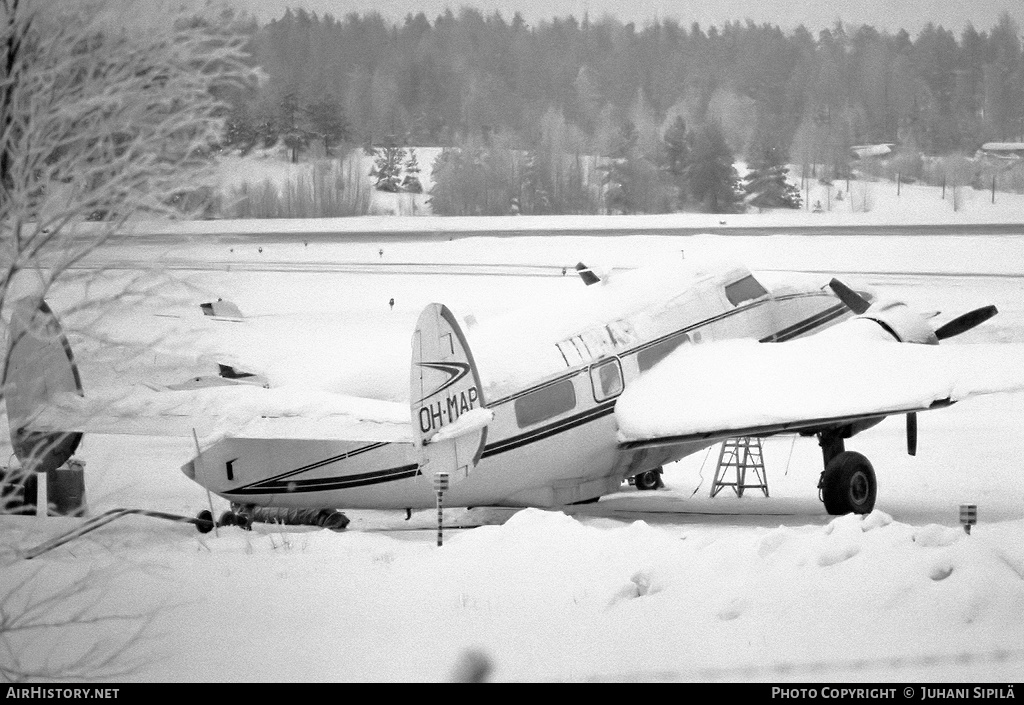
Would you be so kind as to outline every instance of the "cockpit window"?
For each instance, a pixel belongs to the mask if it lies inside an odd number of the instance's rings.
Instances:
[[[745,301],[756,299],[768,294],[767,290],[751,275],[747,275],[741,279],[726,286],[725,289],[726,296],[730,303],[736,306]]]

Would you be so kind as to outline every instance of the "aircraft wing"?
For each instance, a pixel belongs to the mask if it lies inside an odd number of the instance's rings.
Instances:
[[[139,387],[107,393],[94,393],[86,398],[72,394],[55,394],[33,411],[29,425],[33,431],[50,432],[73,431],[93,433],[172,436],[191,436],[194,430],[200,440],[216,437],[231,437],[382,442],[412,442],[409,407],[404,404],[288,387],[267,389],[251,385],[160,391]]]
[[[880,334],[877,324],[857,319],[807,338],[783,343],[759,343],[750,339],[683,346],[631,384],[615,403],[620,445],[628,448],[661,447],[693,441],[792,432],[810,433],[859,421],[943,407],[971,396],[1024,389],[1024,346],[1007,344],[954,344],[932,345],[900,343]]]

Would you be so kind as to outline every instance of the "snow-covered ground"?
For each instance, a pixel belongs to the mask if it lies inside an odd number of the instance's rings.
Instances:
[[[483,663],[493,680],[1016,681],[1024,670],[1024,494],[1019,473],[1024,394],[982,397],[921,416],[918,456],[906,456],[902,419],[890,419],[848,443],[871,458],[880,476],[877,510],[867,517],[826,515],[815,491],[822,456],[813,439],[777,437],[764,444],[771,498],[755,492],[708,497],[718,448],[666,467],[664,490],[643,494],[631,488],[573,511],[446,509],[448,523],[478,528],[447,530],[443,548],[435,546],[434,513],[355,512],[345,533],[257,525],[252,533],[229,527],[203,537],[187,526],[129,517],[29,562],[16,553],[76,525],[80,519],[0,517],[0,585],[7,594],[4,610],[41,600],[83,578],[90,589],[45,606],[48,621],[86,607],[78,626],[6,634],[23,666],[72,662],[97,642],[100,655],[127,646],[109,665],[81,674],[117,681],[424,681],[460,678]],[[469,238],[425,242],[383,235],[344,243],[326,236],[305,243],[264,234],[259,240],[167,238],[98,254],[97,262],[132,267],[155,261],[163,298],[114,307],[83,336],[84,316],[67,320],[87,387],[155,375],[162,384],[213,369],[214,347],[259,363],[277,380],[395,399],[407,394],[410,332],[423,305],[437,300],[482,322],[519,305],[549,307],[583,286],[570,270],[579,259],[606,269],[704,256],[737,255],[753,268],[829,271],[947,316],[993,302],[1001,315],[950,343],[1024,342],[1024,246],[1020,238],[989,236],[677,236]],[[92,436],[83,444],[90,514],[125,505],[192,514],[208,505],[207,495],[178,470],[193,452],[191,439]],[[234,300],[251,321],[207,330],[194,306],[213,297]],[[968,537],[958,525],[958,506],[970,502],[979,506],[979,523]],[[114,290],[135,272],[109,269],[89,292]],[[58,313],[82,296],[82,289],[68,286],[50,300]],[[142,344],[146,351],[129,357],[95,337]],[[1010,213],[990,220],[1014,223]]]

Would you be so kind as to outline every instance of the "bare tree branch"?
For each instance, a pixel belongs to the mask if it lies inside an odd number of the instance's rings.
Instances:
[[[211,154],[227,110],[220,99],[255,78],[243,50],[245,34],[238,31],[231,13],[215,5],[155,12],[148,3],[145,18],[126,0],[0,0],[0,331],[26,290],[40,299],[55,286],[83,286],[83,296],[63,314],[91,313],[96,325],[113,302],[120,306],[151,294],[160,280],[151,273],[132,279],[101,266],[85,270],[86,258],[124,231],[126,222],[146,218],[190,218],[186,197],[207,182],[213,167]],[[52,569],[26,568],[9,550],[0,552],[0,680],[113,678],[135,668],[132,650],[152,618],[152,612],[111,609],[103,587],[116,577],[87,572],[70,579],[53,580]],[[0,351],[0,401],[8,395],[7,358],[9,346],[5,343]],[[33,454],[47,453],[61,438],[55,434],[32,449]],[[44,325],[31,328],[25,335],[54,336]],[[111,288],[111,280],[126,282]]]

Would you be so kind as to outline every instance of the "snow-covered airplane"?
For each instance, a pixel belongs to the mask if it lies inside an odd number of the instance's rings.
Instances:
[[[717,263],[700,268],[677,262],[600,279],[584,267],[578,298],[550,306],[547,314],[492,327],[493,336],[471,318],[464,327],[448,307],[434,303],[423,309],[412,337],[409,404],[242,384],[121,397],[85,398],[70,346],[46,303],[25,299],[12,321],[6,380],[12,442],[20,458],[38,468],[60,466],[74,451],[83,432],[195,435],[198,453],[181,468],[189,478],[230,502],[243,519],[262,507],[415,509],[435,506],[434,475],[449,474],[446,506],[558,506],[591,501],[619,490],[624,479],[635,478],[639,488],[654,485],[661,467],[729,437],[797,433],[818,438],[824,459],[818,488],[828,514],[869,513],[876,502],[876,474],[865,456],[845,449],[845,441],[891,415],[906,415],[908,452],[916,452],[917,412],[945,407],[972,395],[1024,388],[1018,345],[937,345],[995,315],[995,306],[974,310],[937,327],[903,303],[882,301],[840,283],[755,273],[736,263]],[[486,364],[479,365],[470,341],[491,343]]]

